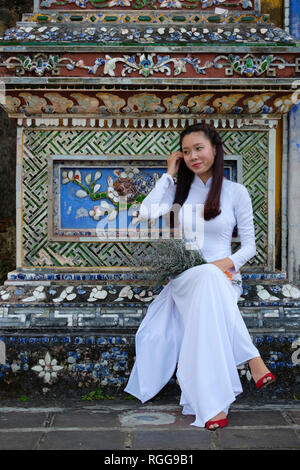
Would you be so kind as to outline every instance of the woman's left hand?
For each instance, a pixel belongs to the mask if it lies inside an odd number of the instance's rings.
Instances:
[[[217,260],[213,262],[207,263],[209,264],[213,264],[220,268],[223,272],[227,271],[230,268],[234,268],[234,264],[231,259],[227,257],[223,259]]]

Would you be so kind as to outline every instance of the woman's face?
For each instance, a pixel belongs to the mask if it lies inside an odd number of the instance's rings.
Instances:
[[[198,176],[205,182],[207,181],[209,177],[213,174],[212,165],[213,165],[216,153],[216,148],[212,145],[210,141],[202,131],[197,132],[193,132],[185,136],[182,141],[182,151],[184,160],[188,168],[192,171]]]

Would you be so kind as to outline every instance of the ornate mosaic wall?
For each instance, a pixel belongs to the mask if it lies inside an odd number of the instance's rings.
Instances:
[[[24,134],[23,165],[23,240],[22,267],[75,267],[77,268],[122,267],[130,266],[131,253],[141,252],[147,248],[148,242],[94,242],[73,242],[49,241],[48,236],[48,201],[51,196],[48,192],[48,157],[56,155],[81,156],[83,161],[94,155],[122,156],[126,155],[128,159],[145,158],[145,162],[150,158],[160,158],[160,165],[165,162],[170,153],[178,148],[179,132],[172,130],[168,131],[158,130],[110,130],[26,130]],[[268,136],[267,131],[256,131],[229,130],[220,132],[225,143],[225,155],[241,155],[243,159],[243,183],[248,189],[252,198],[254,212],[257,247],[257,256],[252,260],[252,264],[262,266],[267,263],[267,174]]]

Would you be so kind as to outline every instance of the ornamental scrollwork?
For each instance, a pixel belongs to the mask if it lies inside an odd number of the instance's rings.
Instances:
[[[0,66],[15,70],[16,75],[21,76],[27,72],[32,73],[40,77],[48,73],[52,75],[60,75],[60,69],[65,67],[69,72],[77,68],[87,70],[88,74],[96,75],[103,67],[103,74],[108,75],[112,77],[117,76],[116,71],[116,67],[118,63],[122,63],[121,76],[126,76],[137,73],[144,77],[148,77],[156,73],[162,73],[168,76],[177,76],[187,72],[186,66],[189,64],[197,74],[206,74],[206,70],[212,67],[218,69],[225,67],[225,75],[233,75],[234,72],[239,75],[249,77],[260,76],[265,73],[269,76],[276,76],[276,68],[281,70],[287,67],[296,67],[296,64],[287,62],[283,57],[279,57],[272,55],[255,56],[251,54],[240,56],[231,54],[218,56],[201,64],[201,60],[189,53],[184,57],[176,57],[168,55],[162,55],[155,53],[137,53],[137,54],[118,56],[120,57],[112,57],[108,55],[96,58],[93,65],[87,65],[83,59],[75,61],[68,57],[61,57],[54,55],[36,54],[33,58],[29,56],[10,57],[3,61]]]

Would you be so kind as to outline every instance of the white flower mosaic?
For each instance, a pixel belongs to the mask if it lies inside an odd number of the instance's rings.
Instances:
[[[280,300],[279,297],[272,295],[261,285],[257,285],[256,288],[258,297],[259,297],[263,300]]]
[[[22,302],[31,302],[39,300],[44,300],[46,299],[46,295],[44,291],[44,286],[37,286],[39,287],[35,288],[32,294],[33,295],[22,299]]]
[[[53,302],[58,303],[58,302],[62,302],[64,300],[70,301],[75,299],[77,295],[77,294],[73,292],[74,288],[74,286],[68,286],[68,287],[64,289],[61,293],[59,297],[53,298]]]
[[[57,365],[57,360],[55,359],[51,359],[49,352],[47,352],[44,359],[39,359],[39,364],[31,368],[33,370],[38,373],[38,377],[43,378],[43,379],[45,383],[49,383],[54,380],[57,379],[57,372],[63,369],[63,366],[61,366]]]
[[[10,293],[5,290],[6,289],[1,289],[0,291],[0,295],[2,300],[8,300],[10,297]]]
[[[286,284],[284,286],[283,285],[282,294],[287,297],[291,297],[295,299],[299,299],[300,297],[300,291],[297,287],[290,284]]]
[[[240,375],[241,376],[245,375],[248,381],[249,381],[253,378],[252,377],[250,370],[243,364],[243,365],[237,367],[238,371],[239,369]]]
[[[107,297],[108,293],[102,286],[99,286],[95,287],[91,290],[89,298],[86,300],[89,302],[93,302],[99,299],[104,299]]]

